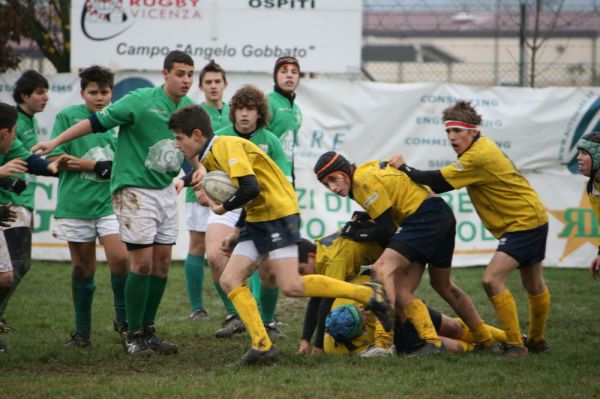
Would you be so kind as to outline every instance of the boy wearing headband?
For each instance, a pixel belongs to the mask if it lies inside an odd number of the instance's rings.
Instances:
[[[500,241],[497,250],[485,270],[482,283],[508,336],[504,355],[511,357],[523,356],[529,351],[537,353],[549,351],[544,335],[550,304],[550,294],[542,276],[542,261],[545,256],[546,240],[548,232],[548,220],[546,211],[537,193],[509,159],[492,140],[482,135],[478,127],[483,119],[468,101],[460,101],[442,112],[448,139],[458,156],[457,161],[439,170],[419,171],[406,165],[400,156],[393,162],[415,182],[428,185],[436,194],[466,187],[472,202],[485,227]],[[528,294],[530,319],[528,341],[523,345],[516,303],[505,283],[511,272],[518,268],[523,285]]]

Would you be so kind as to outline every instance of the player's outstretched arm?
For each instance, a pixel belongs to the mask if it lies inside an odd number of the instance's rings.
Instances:
[[[92,132],[92,127],[90,119],[85,119],[72,126],[56,137],[52,140],[39,142],[31,148],[31,152],[35,153],[38,155],[45,155],[50,153],[58,146],[83,136]]]

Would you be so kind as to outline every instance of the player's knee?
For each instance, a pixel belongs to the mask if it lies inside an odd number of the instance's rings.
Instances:
[[[242,282],[235,279],[230,276],[224,274],[219,278],[219,283],[222,289],[227,293],[231,291],[235,288],[242,285]]]
[[[11,287],[13,283],[13,279],[14,280],[12,271],[8,272],[6,272],[0,273],[0,287],[5,288]]]
[[[302,297],[304,294],[304,285],[302,277],[299,275],[295,276],[290,276],[284,279],[279,279],[276,284],[279,286],[280,290],[285,296],[292,297]]]
[[[492,279],[484,277],[482,281],[482,285],[485,291],[489,297],[491,297],[498,294],[501,290],[501,284],[500,284]]]

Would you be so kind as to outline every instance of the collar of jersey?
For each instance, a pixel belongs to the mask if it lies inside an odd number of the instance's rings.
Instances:
[[[215,139],[218,137],[214,135],[213,135],[210,141],[207,142],[204,147],[200,150],[199,155],[198,157],[200,161],[203,161],[206,156],[211,149]]]

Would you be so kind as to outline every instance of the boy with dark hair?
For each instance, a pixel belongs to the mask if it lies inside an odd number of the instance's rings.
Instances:
[[[296,102],[296,95],[295,91],[299,85],[300,77],[300,66],[297,58],[289,56],[285,56],[277,59],[274,66],[274,80],[275,84],[272,92],[268,94],[269,108],[271,119],[267,127],[267,129],[277,136],[280,140],[285,152],[288,165],[291,172],[292,184],[293,182],[294,147],[297,145],[297,135],[302,123],[302,114],[300,108]]]
[[[453,283],[450,276],[454,246],[456,221],[450,207],[426,187],[415,183],[402,172],[379,160],[374,160],[355,166],[339,153],[330,151],[322,155],[315,164],[314,171],[319,181],[331,191],[343,197],[350,196],[364,209],[375,223],[367,227],[351,222],[345,225],[342,234],[357,241],[368,241],[387,242],[387,246],[373,266],[376,280],[384,284],[390,303],[398,303],[406,317],[410,320],[426,343],[415,355],[426,355],[444,351],[443,342],[439,339],[424,302],[413,294],[420,283],[426,266],[429,265],[430,284],[436,291],[473,330],[479,345],[493,351],[497,350],[497,344],[486,328],[469,296]]]
[[[200,203],[193,189],[188,187],[186,194],[186,226],[190,234],[188,254],[184,263],[188,295],[192,308],[192,312],[189,316],[189,320],[208,319],[208,314],[204,308],[203,297],[205,255],[207,251],[207,246],[218,246],[217,242],[207,243],[206,239],[207,229],[207,222],[210,212],[210,208]],[[214,131],[230,125],[229,114],[229,105],[223,101],[224,92],[227,87],[227,83],[225,70],[212,59],[199,73],[199,88],[204,94],[205,100],[200,104],[210,116],[212,127]]]
[[[187,159],[196,163],[196,172],[185,177],[185,183],[199,186],[207,170],[221,170],[227,173],[240,189],[229,199],[221,204],[211,203],[211,209],[218,215],[242,206],[246,216],[244,229],[231,235],[224,241],[234,248],[220,280],[221,285],[234,305],[252,339],[252,346],[241,359],[242,366],[275,361],[279,352],[273,345],[264,327],[255,300],[244,282],[268,255],[270,271],[276,283],[287,296],[348,297],[368,305],[381,320],[385,327],[391,328],[390,309],[380,285],[358,286],[322,276],[310,276],[302,277],[298,274],[299,208],[295,191],[283,172],[272,159],[250,140],[231,136],[213,136],[206,112],[201,107],[191,106],[174,113],[169,122],[169,126],[174,132],[178,148],[184,153]]]
[[[247,139],[259,146],[282,170],[286,176],[290,176],[290,170],[285,157],[284,151],[277,137],[265,128],[269,120],[269,113],[267,100],[262,91],[252,85],[246,85],[239,89],[234,95],[231,100],[229,115],[232,124],[216,132],[217,135],[236,136]],[[229,258],[220,247],[221,240],[234,231],[236,223],[240,217],[241,210],[237,209],[222,215],[216,215],[212,212],[209,218],[208,234],[210,248],[209,253],[211,268],[216,287],[229,313],[222,327],[214,335],[219,338],[228,338],[236,333],[244,331],[243,325],[237,316],[235,309],[218,282]],[[278,295],[277,287],[265,285],[261,280],[258,271],[251,275],[251,290],[260,307],[261,316],[266,329],[272,337],[283,336],[274,322],[274,316]]]
[[[186,95],[191,87],[193,79],[193,60],[186,52],[175,50],[166,56],[162,73],[165,83],[158,87],[137,89],[116,102],[76,124],[50,141],[39,144],[33,148],[47,154],[59,145],[93,132],[104,132],[113,127],[120,126],[114,165],[111,174],[111,187],[113,207],[119,221],[120,239],[127,245],[130,270],[125,287],[125,302],[128,327],[126,342],[127,352],[133,355],[150,355],[152,351],[163,354],[177,353],[177,346],[160,338],[156,333],[154,322],[165,289],[171,261],[172,246],[177,238],[177,219],[176,192],[171,180],[180,172],[183,157],[175,147],[172,133],[168,129],[167,122],[175,111],[193,103]]]
[[[544,335],[550,304],[550,293],[543,279],[542,264],[545,254],[548,225],[547,213],[537,193],[510,160],[493,141],[482,135],[479,129],[482,119],[470,102],[458,101],[443,111],[443,119],[448,139],[458,157],[457,161],[439,170],[420,171],[406,165],[402,156],[395,157],[394,164],[415,182],[428,185],[436,194],[466,187],[472,202],[484,225],[499,242],[498,248],[485,270],[482,281],[485,290],[508,337],[504,355],[511,357],[525,356],[528,350],[535,353],[549,351]],[[527,342],[523,345],[516,303],[505,283],[514,269],[519,269],[522,283],[528,294],[530,321]]]
[[[4,318],[4,314],[9,300],[20,282],[31,268],[31,250],[35,186],[35,178],[25,173],[16,180],[4,180],[5,184],[0,184],[0,204],[13,204],[13,209],[17,214],[17,219],[10,227],[5,230],[5,235],[11,249],[11,257],[14,273],[11,291],[0,292],[0,331],[9,329]],[[40,74],[33,70],[26,70],[16,82],[12,95],[17,105],[18,115],[16,131],[16,137],[23,145],[26,150],[37,144],[39,131],[38,124],[35,114],[43,111],[48,101],[48,81]]]
[[[125,246],[118,238],[119,225],[111,204],[110,185],[110,177],[117,139],[117,132],[114,128],[102,133],[85,136],[59,146],[48,157],[49,161],[61,154],[68,154],[67,169],[59,174],[58,195],[53,235],[68,242],[72,266],[71,284],[76,325],[75,331],[64,346],[82,348],[91,345],[91,327],[92,303],[96,285],[94,278],[96,267],[96,238],[99,237],[103,245],[111,272],[111,281],[114,297],[115,319],[114,330],[124,335],[127,330],[125,311],[124,289],[127,278],[127,254]],[[95,112],[99,112],[111,103],[114,76],[111,71],[100,66],[92,66],[80,72],[81,95],[85,103],[67,107],[57,114],[52,132],[52,139],[80,121],[88,118]]]

